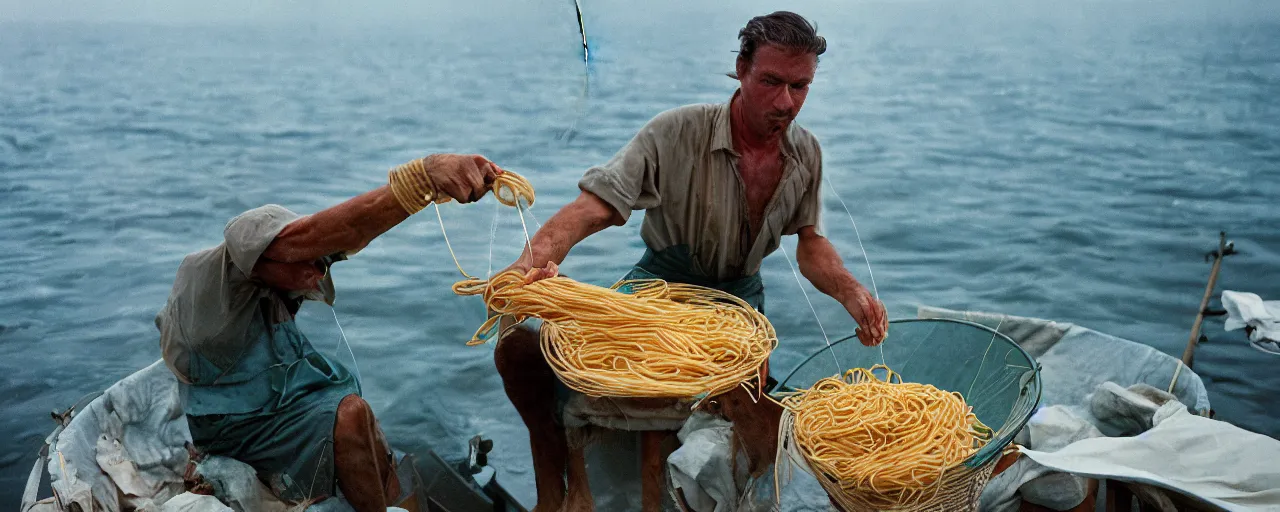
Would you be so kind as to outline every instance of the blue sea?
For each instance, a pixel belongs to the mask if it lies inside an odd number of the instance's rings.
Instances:
[[[0,508],[13,507],[56,411],[159,359],[155,317],[183,255],[218,243],[225,222],[240,212],[269,202],[312,213],[382,184],[388,167],[433,152],[477,152],[531,179],[538,192],[529,230],[577,195],[576,181],[588,167],[606,161],[654,114],[687,103],[725,101],[732,93],[737,30],[752,16],[785,7],[770,2],[583,1],[591,58],[585,63],[572,1],[450,4],[447,15],[212,21],[14,21],[0,13],[0,439]],[[892,318],[912,318],[920,305],[996,312],[1076,323],[1181,356],[1211,269],[1205,258],[1224,230],[1240,253],[1225,260],[1214,296],[1228,288],[1280,300],[1280,9],[1270,2],[924,1],[786,2],[785,6],[815,20],[830,43],[799,121],[820,139],[832,188],[825,193],[827,232],[856,278],[875,285]],[[449,286],[459,278],[434,213],[428,211],[395,228],[333,272],[339,290],[336,310],[368,398],[393,444],[457,456],[474,433],[494,438],[499,477],[529,506],[535,495],[526,432],[502,391],[489,346],[463,346],[485,315],[478,298],[453,296]],[[1206,320],[1194,368],[1205,382],[1218,419],[1280,437],[1280,359],[1254,350],[1217,317]],[[515,211],[488,201],[440,207],[449,238],[466,272],[483,274],[514,261],[524,235]],[[772,368],[785,373],[824,344],[821,332],[781,251],[763,263],[771,318],[782,338]],[[620,277],[643,252],[637,216],[578,245],[561,268],[576,279],[605,285]],[[300,320],[316,345],[353,365],[328,308],[311,303]],[[805,283],[826,331],[843,337],[855,327],[841,307]],[[849,205],[864,251],[838,197]]]

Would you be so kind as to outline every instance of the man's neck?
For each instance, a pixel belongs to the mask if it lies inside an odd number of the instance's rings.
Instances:
[[[780,149],[781,133],[773,134],[760,134],[750,128],[742,111],[743,105],[740,95],[735,95],[731,103],[730,109],[732,142],[736,151],[740,153],[762,151],[776,151]]]

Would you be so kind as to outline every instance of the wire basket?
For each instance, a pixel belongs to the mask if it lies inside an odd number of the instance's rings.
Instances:
[[[807,388],[820,379],[842,374],[850,368],[870,368],[877,364],[885,364],[905,381],[929,384],[942,390],[959,392],[981,422],[995,430],[992,440],[964,461],[943,473],[938,492],[930,498],[913,506],[910,510],[976,510],[979,497],[1001,455],[1030,418],[1040,401],[1042,387],[1038,365],[1030,355],[1007,336],[981,324],[953,319],[904,319],[891,321],[887,337],[880,347],[864,347],[853,335],[843,338],[809,356],[780,382],[774,393],[783,393]],[[871,509],[857,506],[858,497],[838,496],[842,492],[838,483],[816,471],[806,463],[806,467],[834,499],[850,512]]]

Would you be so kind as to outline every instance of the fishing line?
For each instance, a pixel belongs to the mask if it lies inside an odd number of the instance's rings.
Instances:
[[[589,65],[589,60],[590,50],[585,29],[585,23],[580,2],[579,0],[574,0],[574,6],[582,44],[583,72],[582,89],[578,99],[574,117],[569,127],[560,134],[559,138],[564,139],[571,139],[576,132],[576,126],[582,115],[585,110],[585,103],[589,95],[590,70]]]
[[[488,270],[486,274],[486,280],[492,277],[493,261],[493,253],[496,237],[499,218],[501,211],[501,203],[497,201],[494,201],[495,207],[489,235],[489,253]]]
[[[855,232],[855,236],[857,240],[868,270],[868,274],[873,288],[873,292],[875,299],[883,304],[880,298],[866,250],[862,240],[854,218],[850,210],[834,186],[825,174],[823,179],[827,187],[837,199],[846,213]],[[877,345],[881,358],[881,363],[887,365],[884,354],[883,341]]]
[[[356,377],[358,386],[362,381],[362,380],[357,361],[353,351],[345,335],[345,333],[339,321],[336,313],[336,309],[330,306],[333,317],[340,333],[340,341],[338,346],[335,350],[336,353],[340,353],[340,349],[345,346],[351,358],[352,364]]]
[[[852,224],[853,228],[867,267],[870,280],[873,287],[873,292],[876,299],[880,300],[878,291],[868,257],[853,216],[847,205],[826,176],[822,177],[827,184],[828,189],[830,189],[842,206]]]
[[[1000,319],[992,335],[989,345],[984,353],[977,371],[969,389],[964,396],[970,397],[974,386],[981,375],[981,372],[988,354],[993,345],[999,330],[1003,323],[1003,318]]]
[[[831,192],[837,199],[846,213],[852,225],[869,274],[875,300],[880,301],[878,291],[867,254],[854,218],[847,205],[828,179],[824,176],[824,181]],[[779,243],[779,248],[783,250],[784,257],[791,268],[797,283],[805,297],[819,327],[822,332],[828,348],[837,364],[837,374],[844,371],[837,358],[824,328],[813,304],[809,298],[796,267],[799,262],[793,263],[784,246]],[[882,342],[877,345],[881,359],[881,364],[887,365]]]
[[[837,374],[841,374],[844,370],[837,357],[823,325],[804,287],[797,269],[797,263],[793,263],[783,244],[780,243],[779,248],[783,251],[784,257],[792,271],[798,285],[805,299],[814,315],[815,320],[821,331],[828,350],[831,355],[836,366],[836,370]]]

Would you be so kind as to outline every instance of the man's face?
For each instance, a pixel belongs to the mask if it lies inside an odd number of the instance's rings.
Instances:
[[[737,71],[741,84],[742,113],[749,128],[760,135],[775,136],[785,131],[798,114],[804,102],[817,67],[817,55],[805,51],[785,49],[769,44],[756,49],[752,63],[738,62]]]

